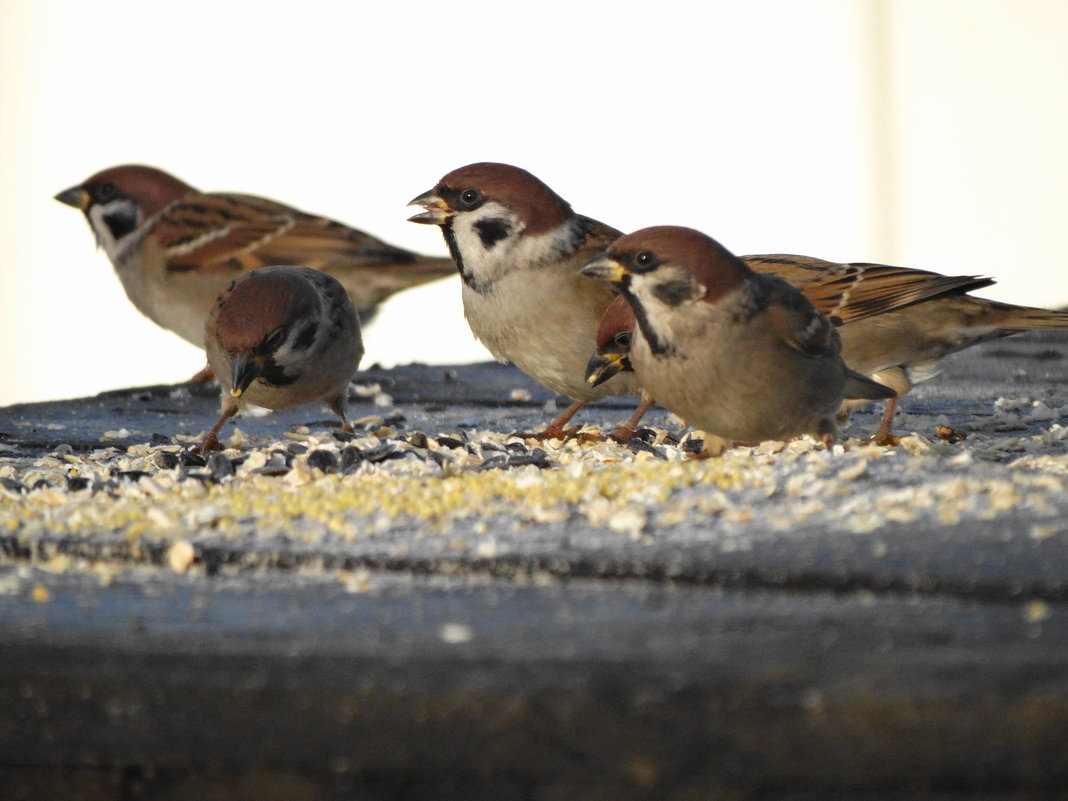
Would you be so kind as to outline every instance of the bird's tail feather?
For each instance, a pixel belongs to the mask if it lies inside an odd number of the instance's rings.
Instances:
[[[1061,311],[1011,305],[1012,304],[992,303],[992,308],[994,312],[994,320],[998,328],[1008,331],[1068,329],[1068,311]]]

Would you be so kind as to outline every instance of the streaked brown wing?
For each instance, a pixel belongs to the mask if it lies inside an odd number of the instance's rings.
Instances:
[[[424,259],[406,250],[389,245],[366,233],[329,219],[310,215],[266,199],[243,195],[215,193],[198,195],[172,206],[153,228],[166,250],[168,269],[175,271],[252,269],[275,264],[295,264],[336,273],[368,267],[415,266],[415,273],[403,286],[451,274],[451,262],[444,259]]]
[[[416,256],[409,251],[388,245],[372,236],[329,219],[302,215],[294,220],[292,225],[275,236],[267,238],[251,249],[255,257],[266,264],[285,263],[300,263],[310,267],[329,271],[365,267],[383,267],[414,262]]]
[[[245,269],[251,269],[275,262],[265,262],[254,255],[264,244],[282,235],[295,224],[298,212],[271,201],[247,196],[215,193],[196,195],[185,199],[168,208],[152,230],[166,252],[168,270],[179,272]]]
[[[994,279],[978,276],[947,276],[929,271],[867,263],[838,264],[808,257],[781,254],[769,256],[748,256],[743,258],[752,269],[779,275],[803,292],[815,306],[838,326],[935,298],[961,295],[994,283]]]

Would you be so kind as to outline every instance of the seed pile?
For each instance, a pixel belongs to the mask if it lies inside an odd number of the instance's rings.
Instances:
[[[719,459],[693,460],[701,436],[674,426],[642,429],[626,446],[609,441],[537,441],[473,427],[438,433],[410,429],[403,415],[363,418],[353,434],[299,427],[274,440],[254,440],[237,428],[221,450],[204,459],[192,450],[198,438],[182,436],[120,448],[106,444],[122,432],[108,432],[98,450],[80,454],[63,445],[38,458],[26,458],[9,446],[0,456],[0,554],[8,560],[62,569],[76,566],[105,572],[138,563],[181,571],[206,569],[208,552],[229,554],[227,567],[280,567],[312,552],[340,564],[345,557],[505,559],[533,552],[595,553],[604,548],[670,541],[677,533],[725,552],[749,547],[755,537],[810,525],[863,537],[895,524],[924,522],[947,526],[1008,516],[1027,519],[1034,538],[1067,535],[1068,429],[1051,421],[1065,412],[1024,399],[999,399],[982,428],[962,441],[945,425],[905,437],[897,447],[883,448],[852,439],[828,452],[809,439],[734,448]],[[1051,423],[1036,434],[1018,434],[1037,420]]]

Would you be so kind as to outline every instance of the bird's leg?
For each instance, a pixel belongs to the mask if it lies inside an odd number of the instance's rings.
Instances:
[[[625,444],[633,438],[636,426],[642,418],[655,403],[653,399],[643,392],[641,402],[628,420],[611,435],[611,439],[621,444]]]
[[[326,400],[327,407],[338,416],[342,424],[342,430],[346,432],[350,432],[354,429],[352,423],[348,420],[346,411],[348,387],[347,386],[338,393]]]
[[[887,404],[878,429],[873,438],[873,442],[878,445],[885,446],[895,446],[899,444],[900,438],[894,435],[892,431],[892,423],[898,401],[898,397],[896,396],[887,400]]]
[[[227,394],[222,401],[221,416],[199,445],[196,450],[199,454],[204,455],[219,447],[218,435],[226,421],[234,415],[238,410],[238,404]]]
[[[832,451],[838,435],[837,427],[833,418],[827,418],[822,421],[817,432],[818,437],[828,452]]]
[[[519,433],[515,435],[525,439],[547,440],[555,438],[563,440],[578,433],[578,426],[567,429],[563,428],[571,419],[587,402],[577,401],[572,404],[561,414],[551,421],[543,431],[536,433]]]
[[[548,439],[555,438],[564,439],[575,434],[578,430],[577,426],[570,429],[564,428],[573,417],[582,407],[587,403],[583,401],[577,401],[572,404],[561,414],[551,421],[544,431],[537,435],[537,439]]]

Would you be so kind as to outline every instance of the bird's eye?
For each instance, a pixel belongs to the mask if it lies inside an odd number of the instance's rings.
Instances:
[[[630,348],[632,335],[629,331],[627,332],[621,332],[616,334],[614,338],[615,344],[621,348]]]
[[[482,194],[478,189],[470,188],[463,191],[460,196],[461,201],[467,208],[473,208],[481,202],[482,198]]]
[[[657,259],[653,253],[649,251],[639,251],[633,258],[633,266],[639,271],[647,271],[653,269],[657,264]]]
[[[263,344],[265,350],[269,352],[273,352],[279,349],[286,340],[287,332],[284,327],[279,327],[273,331],[264,339]]]
[[[108,182],[101,185],[96,189],[96,198],[97,202],[105,203],[116,197],[118,193],[117,187],[112,183]]]

